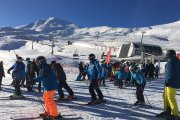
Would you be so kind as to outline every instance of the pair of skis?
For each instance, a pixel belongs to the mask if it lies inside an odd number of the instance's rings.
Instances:
[[[4,97],[0,97],[0,100],[22,100],[27,99],[27,98],[23,96],[17,97],[10,96],[6,96]]]
[[[107,102],[104,100],[103,101],[99,101],[95,103],[90,103],[86,102],[82,103],[77,103],[77,105],[82,106],[91,106],[100,104],[105,103]]]

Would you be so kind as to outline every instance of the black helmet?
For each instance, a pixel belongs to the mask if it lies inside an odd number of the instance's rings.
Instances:
[[[51,65],[55,65],[56,63],[57,62],[53,60],[52,62],[51,60]]]
[[[172,50],[168,50],[166,53],[166,54],[165,58],[169,58],[177,56],[176,55],[176,51],[171,49]]]
[[[26,61],[30,61],[30,58],[26,58]]]
[[[95,54],[89,54],[89,60],[94,60],[95,58]]]
[[[46,62],[46,58],[43,56],[38,56],[36,59],[36,61],[40,62],[45,60]]]

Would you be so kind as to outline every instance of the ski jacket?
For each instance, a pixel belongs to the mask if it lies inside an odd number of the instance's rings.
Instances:
[[[175,57],[170,57],[172,58],[168,58],[167,61],[166,65],[165,66],[165,84],[166,86],[178,89],[180,88],[180,61]]]
[[[62,66],[58,63],[53,66],[55,67],[53,67],[57,77],[58,81],[66,81],[66,75],[64,71]]]
[[[131,74],[129,70],[129,66],[127,66],[124,68],[126,79],[130,79],[131,78]]]
[[[10,68],[9,69],[9,70],[13,70],[12,75],[13,79],[16,80],[20,80],[24,79],[26,74],[25,71],[25,64],[22,62],[15,61],[17,62]]]
[[[98,78],[102,78],[102,67],[100,66],[99,61],[98,62],[95,58],[94,60],[91,60],[89,65],[88,70],[89,79],[92,80],[96,80]]]
[[[40,63],[39,64],[39,76],[35,78],[34,77],[34,81],[42,81],[43,83],[43,87],[45,91],[49,91],[58,89],[58,83],[56,75],[53,69],[47,64],[45,60]]]
[[[105,78],[106,78],[107,74],[107,65],[104,63],[101,64],[102,70],[102,77]]]
[[[134,81],[139,85],[146,85],[146,80],[143,73],[142,72],[142,71],[137,68],[136,70],[131,72],[131,83],[135,82]]]
[[[116,76],[117,74],[118,79],[123,80],[127,79],[126,78],[125,71],[124,72],[124,67],[119,68],[121,69],[115,71]]]

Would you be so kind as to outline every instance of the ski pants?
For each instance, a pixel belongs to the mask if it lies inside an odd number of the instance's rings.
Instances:
[[[155,73],[155,78],[158,78],[159,77],[158,73],[159,74],[157,70]]]
[[[0,76],[0,87],[1,89],[2,81],[2,77],[4,76]]]
[[[44,91],[43,94],[43,99],[45,104],[46,110],[46,112],[50,114],[50,115],[55,117],[58,116],[58,112],[56,104],[54,100],[54,98],[55,90],[50,90],[52,91]]]
[[[146,86],[142,85],[138,85],[137,83],[136,89],[136,93],[137,101],[144,102],[144,100],[145,102],[143,93],[144,91],[144,87]]]
[[[176,95],[176,89],[174,88],[168,87],[166,86],[164,90],[163,96],[164,102],[164,111],[167,111],[167,108],[170,107],[171,109],[171,114],[175,116],[178,116],[179,115],[177,102],[175,97]]]
[[[95,92],[96,91],[98,95],[99,99],[103,99],[103,95],[98,85],[98,84],[97,80],[92,80],[89,86],[89,90],[91,97],[92,101],[98,100],[97,99]]]
[[[74,93],[71,88],[70,88],[65,80],[61,81],[60,80],[58,84],[59,84],[58,92],[60,97],[60,98],[64,98],[64,94],[62,88],[66,89],[70,96],[73,96],[74,94]]]
[[[38,91],[41,92],[41,81],[39,81],[38,84]]]
[[[15,79],[14,81],[15,93],[15,94],[19,96],[20,94],[21,96],[20,83],[21,81],[19,79]]]
[[[81,71],[77,77],[77,80],[82,80],[81,77],[82,79],[82,74],[83,74]]]

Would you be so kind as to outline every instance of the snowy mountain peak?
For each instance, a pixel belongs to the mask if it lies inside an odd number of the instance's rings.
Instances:
[[[76,28],[80,28],[78,26],[69,22],[53,17],[49,17],[47,18],[42,20],[36,21],[36,22],[21,26],[15,28],[19,29],[32,30],[36,30],[34,31],[40,32],[47,33],[59,30],[72,29],[72,30]]]

